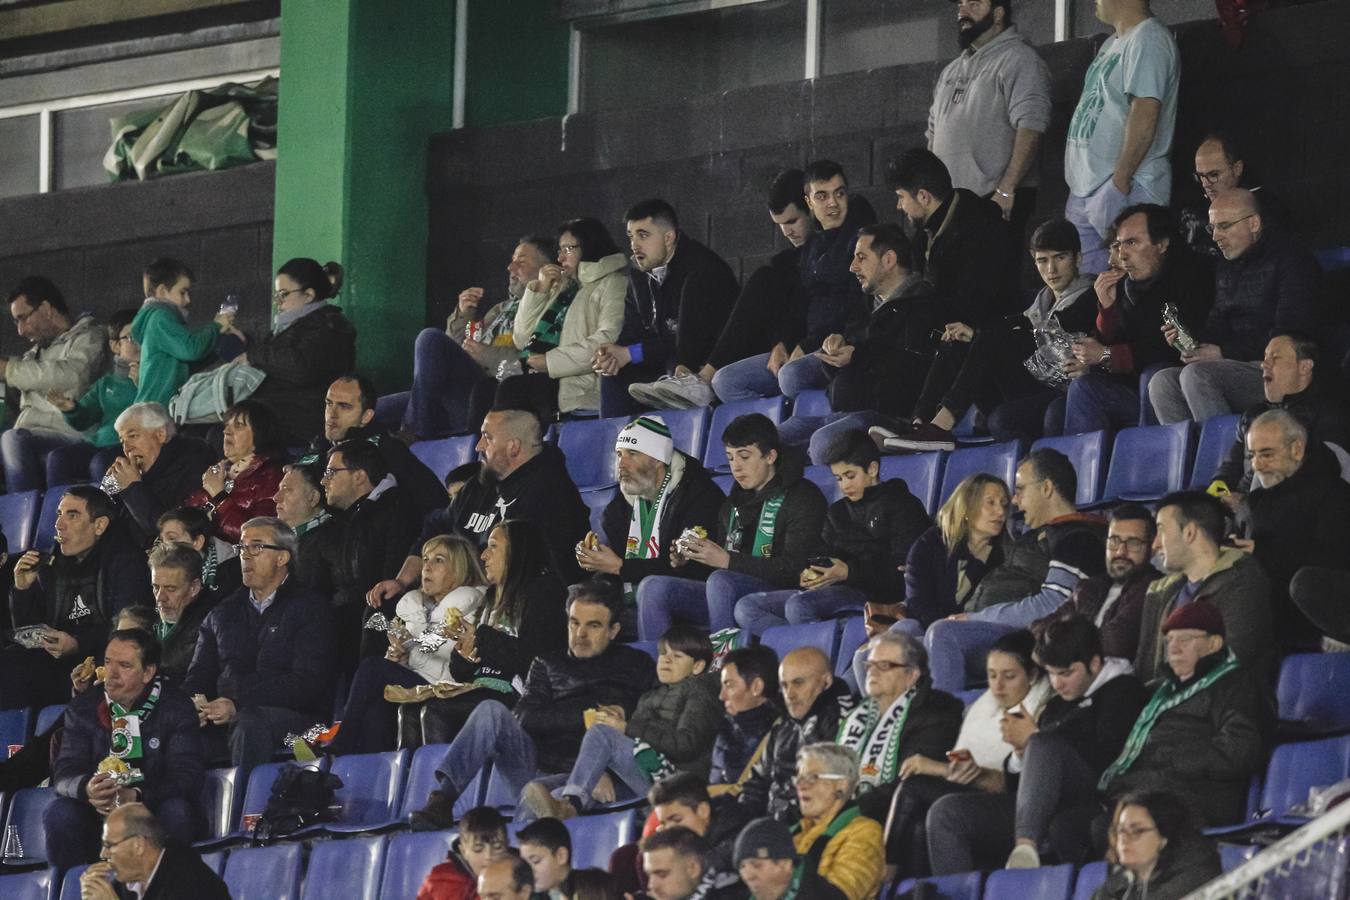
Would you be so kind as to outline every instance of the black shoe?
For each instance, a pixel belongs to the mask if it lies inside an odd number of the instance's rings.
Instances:
[[[435,790],[430,793],[427,803],[423,808],[410,814],[411,830],[415,832],[445,830],[453,827],[455,823],[453,809],[456,798],[445,791]]]

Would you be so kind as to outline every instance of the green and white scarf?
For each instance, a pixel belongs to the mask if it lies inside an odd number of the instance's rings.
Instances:
[[[765,558],[770,557],[775,533],[776,520],[785,498],[785,494],[780,492],[766,499],[762,506],[750,552],[751,556]],[[737,552],[742,540],[743,530],[738,510],[733,504],[728,524],[726,541],[723,548],[730,552]]]
[[[625,559],[653,559],[661,556],[661,546],[660,523],[669,494],[668,488],[672,478],[672,468],[667,466],[667,472],[659,488],[657,499],[654,501],[639,497],[635,498],[630,517],[630,526],[624,553]]]
[[[579,282],[572,280],[560,292],[536,324],[530,344],[536,349],[526,349],[521,351],[522,358],[541,351],[557,348],[561,342],[561,332],[569,309],[579,290]]]
[[[110,755],[126,762],[130,767],[130,775],[122,781],[123,786],[138,783],[144,780],[143,772],[134,765],[143,758],[143,749],[141,734],[141,724],[150,716],[158,701],[161,690],[161,679],[155,678],[145,701],[138,708],[127,710],[111,698],[107,698],[111,724]]]
[[[1230,647],[1224,659],[1212,670],[1183,688],[1175,677],[1169,677],[1159,687],[1134,724],[1119,757],[1105,770],[1098,783],[1098,790],[1106,791],[1112,780],[1127,771],[1141,754],[1151,730],[1162,715],[1188,700],[1237,668],[1239,663]]]
[[[900,739],[917,690],[917,685],[902,695],[882,713],[876,700],[870,697],[851,712],[840,725],[835,743],[855,749],[859,755],[859,790],[864,791],[895,781],[898,776]]]

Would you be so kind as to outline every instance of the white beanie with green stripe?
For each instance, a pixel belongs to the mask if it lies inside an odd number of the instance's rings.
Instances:
[[[668,465],[672,460],[674,448],[670,430],[661,418],[654,416],[641,416],[628,424],[621,430],[616,440],[616,450],[627,449],[641,453]]]

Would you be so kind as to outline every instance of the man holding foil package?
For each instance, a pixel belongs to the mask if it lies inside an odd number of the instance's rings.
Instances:
[[[105,678],[102,690],[89,690],[74,698],[64,713],[64,733],[53,767],[52,781],[58,796],[43,814],[49,863],[61,870],[97,860],[103,818],[122,804],[143,802],[174,837],[187,843],[202,836],[205,821],[197,801],[205,774],[203,744],[193,703],[187,694],[164,683],[159,674],[160,649],[153,636],[136,628],[112,632],[104,652]]]

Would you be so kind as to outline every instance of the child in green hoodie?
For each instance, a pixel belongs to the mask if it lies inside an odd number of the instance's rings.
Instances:
[[[192,330],[186,325],[193,274],[185,264],[174,259],[162,258],[151,262],[143,272],[143,283],[146,299],[132,323],[132,337],[141,348],[140,376],[135,403],[156,402],[168,406],[171,398],[187,380],[190,373],[189,364],[207,359],[215,348],[222,332],[234,333],[233,314],[220,314],[204,326]]]

